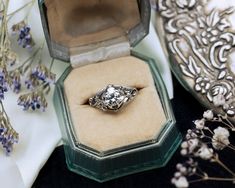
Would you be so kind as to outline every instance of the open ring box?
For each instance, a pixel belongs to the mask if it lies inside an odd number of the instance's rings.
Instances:
[[[65,71],[56,84],[54,99],[55,106],[58,116],[63,137],[67,165],[70,170],[97,181],[102,182],[129,174],[164,166],[177,148],[181,141],[181,136],[176,127],[174,117],[166,90],[155,63],[151,59],[139,54],[133,53],[131,49],[148,33],[150,14],[150,5],[148,0],[121,0],[117,1],[111,0],[89,0],[85,1],[73,0],[66,1],[56,0],[39,0],[39,4],[43,26],[50,52],[52,57],[71,62],[71,66]],[[117,113],[105,112],[89,106],[88,99],[109,84],[137,87],[139,92],[134,100]]]

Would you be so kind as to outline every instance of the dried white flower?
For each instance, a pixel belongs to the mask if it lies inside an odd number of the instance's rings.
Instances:
[[[176,167],[178,170],[184,166],[180,163],[177,163]]]
[[[196,154],[195,152],[195,155],[200,157],[201,159],[208,160],[212,158],[213,154],[213,150],[207,147],[207,145],[202,145],[202,146],[197,152]]]
[[[186,135],[186,139],[189,140],[189,139],[198,138],[198,135],[194,132],[190,132],[192,133],[187,133]]]
[[[182,176],[177,179],[175,178],[172,179],[172,183],[178,188],[186,188],[190,185],[189,184],[186,178],[187,177]]]
[[[193,153],[193,151],[194,151],[197,146],[198,148],[199,142],[199,140],[195,138],[196,139],[191,139],[188,141],[188,145],[189,153]]]
[[[183,143],[182,141],[181,148],[184,149],[188,148],[188,144],[187,141],[184,141]]]
[[[208,120],[212,120],[214,116],[213,112],[211,111],[213,110],[208,110],[203,113],[203,117]]]
[[[213,97],[213,103],[216,107],[221,106],[223,106],[226,102],[224,95],[220,94],[219,94]]]
[[[187,168],[186,167],[182,167],[178,170],[183,174],[186,175],[187,171]]]
[[[205,119],[203,118],[200,120],[198,120],[194,121],[195,126],[196,124],[196,129],[198,129],[202,130],[204,128],[205,124]]]
[[[212,144],[215,149],[220,150],[224,149],[224,148],[230,144],[229,138],[230,134],[228,130],[227,129],[222,127],[219,127],[215,129],[214,132],[213,138],[212,140]]]
[[[187,149],[182,149],[181,152],[180,152],[182,156],[184,156],[188,154],[188,153]]]
[[[176,172],[174,175],[174,177],[178,178],[182,175],[181,174],[180,172]]]

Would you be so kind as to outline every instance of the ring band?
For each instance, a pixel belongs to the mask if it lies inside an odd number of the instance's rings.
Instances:
[[[89,102],[90,106],[97,108],[104,111],[109,111],[116,112],[118,111],[125,106],[138,94],[138,90],[135,88],[131,87],[127,87],[116,85],[108,85],[108,86],[100,91],[93,97],[89,99]]]

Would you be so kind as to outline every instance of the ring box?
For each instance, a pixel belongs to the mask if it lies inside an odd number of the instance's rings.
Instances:
[[[40,13],[47,42],[51,56],[58,59],[71,62],[71,66],[67,68],[57,82],[54,95],[54,103],[59,121],[63,139],[67,165],[71,171],[97,181],[102,182],[117,178],[122,176],[155,168],[163,167],[169,160],[181,142],[181,135],[175,125],[175,120],[165,86],[154,61],[147,57],[130,50],[148,34],[150,14],[150,5],[148,0],[120,0],[117,5],[114,0],[90,0],[86,1],[70,0],[69,3],[57,0],[39,0]],[[122,111],[115,113],[103,112],[90,106],[87,101],[94,94],[108,84],[125,85],[139,88],[139,93],[131,103],[124,107]]]

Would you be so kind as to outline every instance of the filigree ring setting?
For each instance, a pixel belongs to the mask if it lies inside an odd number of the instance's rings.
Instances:
[[[125,106],[131,101],[133,100],[138,93],[138,89],[137,89],[133,87],[128,87],[117,85],[108,85],[108,86],[97,93],[96,94],[95,96],[89,99],[89,102],[90,106],[97,108],[101,110],[106,111],[116,112],[123,108]]]

